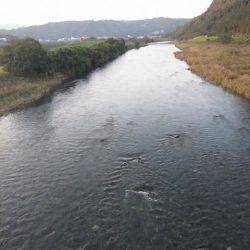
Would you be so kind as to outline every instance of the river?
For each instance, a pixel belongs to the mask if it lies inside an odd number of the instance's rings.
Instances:
[[[174,52],[178,50],[172,45],[162,43],[130,51],[105,67],[92,73],[86,78],[68,84],[38,105],[26,109],[0,118],[0,250],[68,250],[72,249],[83,250],[115,249],[130,250],[167,250],[226,249],[230,247],[234,250],[250,248],[250,102],[227,92],[203,80],[189,71],[187,64],[174,58]]]

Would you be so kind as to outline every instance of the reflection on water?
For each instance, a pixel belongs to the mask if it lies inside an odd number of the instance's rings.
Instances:
[[[173,53],[176,49],[173,45],[159,44],[129,52],[104,68],[92,73],[88,79],[80,80],[65,91],[59,91],[50,101],[0,119],[0,249],[52,249],[132,249],[191,249],[248,249],[250,244],[250,103],[202,80],[187,70],[187,65],[175,59]]]

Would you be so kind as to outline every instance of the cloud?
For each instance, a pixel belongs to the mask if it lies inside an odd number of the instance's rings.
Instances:
[[[36,0],[10,0],[1,2],[1,9],[0,24],[12,23],[29,24],[39,24],[58,21],[69,20],[94,20],[107,19],[126,20],[141,19],[157,17],[193,17],[198,15],[205,11],[212,1],[213,0],[133,0],[71,0],[62,0],[58,1],[54,0],[42,0],[44,1]]]

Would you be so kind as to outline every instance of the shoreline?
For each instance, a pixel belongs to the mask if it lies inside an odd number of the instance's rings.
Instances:
[[[15,77],[6,72],[0,72],[0,118],[14,112],[16,112],[28,107],[32,106],[40,101],[44,98],[48,97],[54,93],[58,89],[62,86],[64,82],[70,81],[76,79],[57,74],[53,77],[45,79],[32,79],[20,77]],[[147,44],[141,42],[137,48],[134,43],[134,42],[127,44],[128,49],[125,53],[133,49],[138,49],[147,46]],[[85,75],[86,76],[96,69],[95,68]]]
[[[19,111],[27,107],[31,106],[40,101],[44,98],[51,95],[54,91],[60,88],[65,79],[65,78],[58,76],[47,79],[31,79],[17,78],[9,80],[4,80],[0,79],[0,118],[9,114],[15,112]]]
[[[249,62],[250,54],[250,45],[244,44],[245,45],[233,44],[223,44],[215,42],[196,43],[192,42],[176,42],[172,43],[179,49],[182,50],[175,53],[176,58],[187,63],[190,67],[191,71],[205,80],[213,84],[220,86],[225,90],[243,97],[250,100],[250,60]]]

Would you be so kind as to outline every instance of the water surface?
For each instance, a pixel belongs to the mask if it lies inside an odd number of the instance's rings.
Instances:
[[[163,250],[225,249],[230,246],[234,249],[250,249],[250,102],[228,93],[192,74],[185,63],[174,59],[175,46],[166,44],[155,44],[138,50],[132,50],[105,67],[94,72],[86,79],[80,80],[59,91],[51,98],[40,105],[0,118],[0,249],[50,250],[91,249]]]

